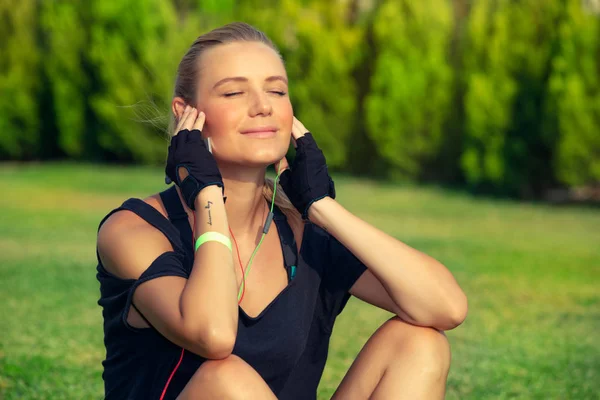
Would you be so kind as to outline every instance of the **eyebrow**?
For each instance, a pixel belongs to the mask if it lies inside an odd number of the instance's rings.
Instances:
[[[248,82],[248,79],[244,77],[229,77],[220,80],[213,86],[213,90],[217,88],[219,86],[226,83],[231,81],[238,82]],[[281,81],[285,83],[286,85],[288,84],[288,80],[283,76],[271,76],[265,79],[266,82]]]

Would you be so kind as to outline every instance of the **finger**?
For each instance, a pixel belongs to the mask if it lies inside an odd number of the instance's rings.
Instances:
[[[292,134],[294,141],[305,135],[308,131],[300,121],[295,117],[294,117],[293,121]]]
[[[177,123],[175,135],[176,134],[182,129],[183,124],[187,118],[188,115],[191,110],[191,107],[190,106],[186,106],[181,116],[178,118]]]
[[[205,113],[201,111],[200,110],[192,128],[193,129],[197,129],[201,131],[202,131],[206,118]]]
[[[286,157],[284,156],[280,161],[274,164],[277,175],[278,175],[287,169],[289,169],[289,164]]]
[[[178,132],[183,129],[183,125],[185,122],[191,110],[191,108],[190,106],[186,106],[186,107],[184,110],[184,111],[178,121],[175,131],[175,135],[177,135]]]
[[[182,129],[185,129],[192,130],[197,116],[198,112],[196,108],[192,107],[186,119],[182,125]]]

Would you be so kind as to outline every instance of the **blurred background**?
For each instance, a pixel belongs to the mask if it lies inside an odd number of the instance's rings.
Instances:
[[[166,130],[176,69],[180,59],[197,36],[226,23],[240,20],[257,26],[275,42],[285,59],[295,113],[314,135],[335,177],[339,201],[358,216],[445,263],[468,294],[471,312],[464,325],[448,333],[454,353],[447,398],[598,398],[600,384],[600,221],[600,0],[87,0],[0,0],[0,184],[4,189],[0,201],[0,300],[4,304],[0,324],[0,398],[102,398],[101,364],[104,353],[95,266],[95,233],[101,218],[128,197],[144,197],[163,188],[163,168],[168,144]],[[367,337],[390,316],[354,299],[340,318],[329,357],[318,398],[329,398]]]
[[[297,115],[315,133],[332,170],[378,177],[465,185],[473,190],[529,198],[548,196],[551,189],[599,184],[600,176],[600,2],[596,0],[427,0],[423,1],[383,0],[189,0],[67,1],[3,0],[0,7],[3,22],[0,27],[0,157],[5,160],[42,160],[65,159],[81,161],[160,164],[165,160],[165,131],[176,68],[184,52],[198,35],[234,19],[251,23],[267,33],[279,47],[286,62],[291,85],[290,92]]]

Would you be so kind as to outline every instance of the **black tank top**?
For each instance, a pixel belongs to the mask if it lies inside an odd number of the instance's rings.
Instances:
[[[276,224],[289,283],[257,317],[250,317],[239,307],[238,331],[233,353],[246,361],[256,370],[280,399],[316,399],[316,391],[326,360],[329,341],[335,318],[344,307],[349,297],[348,291],[366,267],[334,238],[315,225],[309,223],[305,225],[301,250],[299,255],[294,235],[285,215],[274,206]],[[139,329],[128,324],[127,317],[135,289],[143,282],[165,276],[190,277],[194,257],[191,228],[174,186],[160,194],[168,214],[168,219],[150,205],[139,199],[129,199],[103,219],[99,226],[112,214],[121,210],[130,210],[160,231],[168,238],[174,250],[161,254],[138,279],[121,279],[107,272],[98,258],[97,277],[100,283],[100,304],[103,308],[104,328],[104,341],[107,353],[102,365],[106,399],[159,399],[170,377],[164,399],[175,399],[205,359],[173,344],[152,327]]]

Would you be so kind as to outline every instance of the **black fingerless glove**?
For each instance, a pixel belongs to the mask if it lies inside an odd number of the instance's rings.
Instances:
[[[172,137],[168,152],[167,162],[165,170],[166,175],[165,182],[170,184],[169,180],[175,182],[180,189],[183,197],[187,205],[193,210],[195,209],[194,202],[199,192],[204,188],[211,185],[215,185],[220,187],[224,190],[223,180],[215,160],[211,153],[208,150],[205,143],[202,139],[200,130],[196,129],[191,131],[185,129],[178,132],[178,134]],[[187,169],[189,175],[181,181],[178,173],[179,167],[183,167]]]
[[[325,158],[322,152],[317,145],[311,133],[307,132],[305,135],[296,140],[296,156],[290,169],[285,170],[280,177],[280,182],[286,194],[292,203],[301,214],[304,220],[308,219],[308,209],[314,202],[328,196],[335,199],[335,189],[333,180],[329,177]]]

